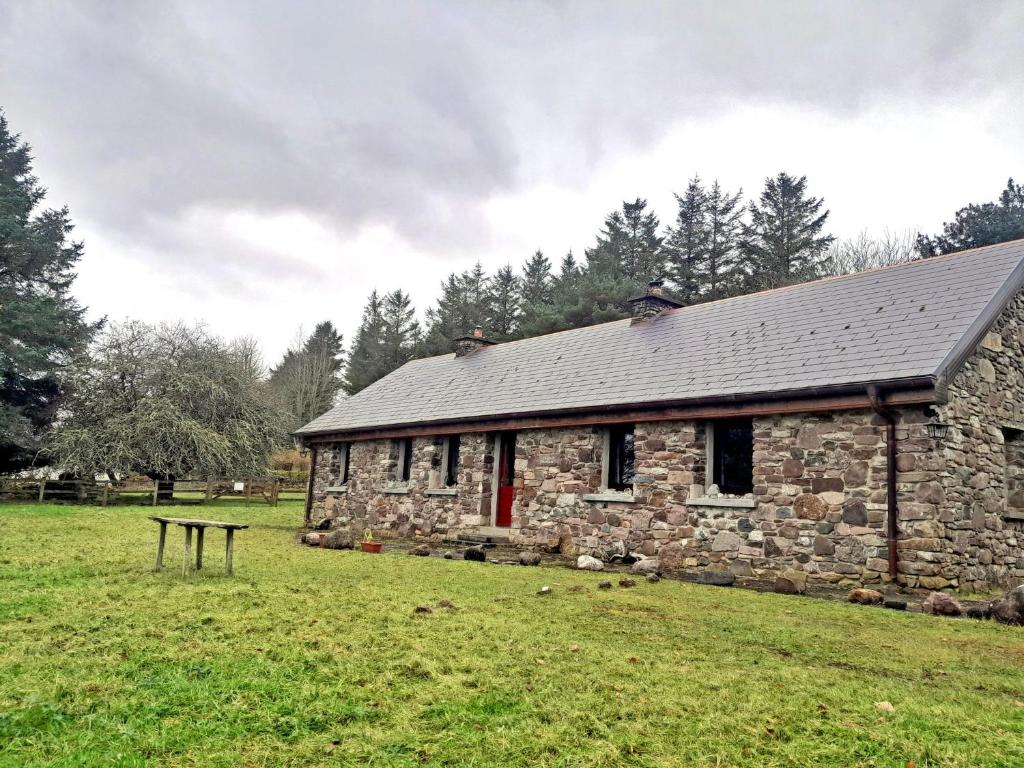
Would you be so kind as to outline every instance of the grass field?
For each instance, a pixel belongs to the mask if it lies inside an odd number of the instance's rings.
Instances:
[[[0,766],[177,766],[440,765],[477,766],[1024,766],[1024,631],[995,625],[896,613],[874,608],[666,581],[607,592],[596,590],[599,574],[312,549],[294,544],[302,508],[292,503],[274,509],[258,505],[217,509],[217,516],[254,524],[236,537],[236,577],[223,576],[223,535],[210,531],[203,575],[181,577],[181,529],[169,531],[167,571],[151,573],[156,534],[149,507],[0,506]],[[457,607],[414,616],[412,608],[444,599]],[[554,589],[546,598],[534,594],[545,583]]]

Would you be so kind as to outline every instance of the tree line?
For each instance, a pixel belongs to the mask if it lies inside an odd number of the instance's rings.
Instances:
[[[329,409],[338,397],[358,392],[413,358],[451,352],[453,340],[479,326],[496,342],[625,318],[625,301],[654,277],[665,277],[671,292],[685,305],[1024,237],[1024,188],[1011,180],[995,202],[967,205],[934,236],[911,233],[837,240],[826,231],[828,212],[821,198],[809,195],[806,178],[782,173],[768,179],[755,201],[694,177],[677,196],[674,217],[664,226],[642,198],[629,201],[610,213],[580,260],[571,252],[554,261],[538,249],[517,269],[509,264],[488,275],[480,264],[442,279],[440,294],[420,325],[408,295],[399,290],[371,293],[349,346],[331,322],[325,320],[295,342],[272,368],[266,369],[255,339],[225,341],[198,325],[90,322],[70,291],[84,246],[74,239],[69,209],[44,207],[45,191],[33,173],[31,147],[12,131],[0,109],[0,474],[52,462],[71,474],[143,474],[157,479],[188,475],[252,475],[265,466],[274,448],[289,444],[288,433]]]

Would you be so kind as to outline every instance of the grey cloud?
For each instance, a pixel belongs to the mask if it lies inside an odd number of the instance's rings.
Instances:
[[[0,92],[11,122],[47,154],[40,164],[56,170],[74,210],[153,253],[175,254],[195,264],[210,262],[209,243],[174,231],[189,210],[306,211],[347,232],[367,223],[387,223],[425,249],[448,254],[468,253],[487,237],[480,201],[540,181],[581,182],[601,160],[653,142],[679,120],[709,115],[737,103],[794,102],[831,111],[854,111],[879,100],[899,98],[938,104],[997,90],[1014,95],[1024,86],[1024,60],[1019,51],[1024,5],[1013,2],[854,3],[756,2],[680,4],[507,3],[165,2],[160,3],[16,2],[0,12]],[[272,274],[274,259],[222,246],[219,271],[249,267]]]

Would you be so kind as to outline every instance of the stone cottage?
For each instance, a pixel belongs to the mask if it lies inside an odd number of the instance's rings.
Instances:
[[[911,587],[975,589],[1024,579],[1024,239],[951,255],[694,306],[680,307],[655,283],[633,302],[634,318],[502,344],[491,344],[478,332],[458,340],[453,354],[412,361],[299,430],[314,454],[306,523],[372,529],[376,536],[426,537],[441,542],[473,537],[608,559],[633,553],[660,557],[663,569],[728,569],[739,575],[762,575],[786,569],[804,570],[810,579],[845,585],[894,581]]]

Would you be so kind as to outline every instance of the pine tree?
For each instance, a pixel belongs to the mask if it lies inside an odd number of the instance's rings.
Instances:
[[[662,276],[665,268],[664,256],[661,250],[661,239],[657,233],[659,223],[656,214],[647,211],[647,201],[638,197],[633,203],[623,201],[622,211],[614,211],[607,216],[595,247],[587,251],[587,272],[593,273],[602,280],[616,280],[621,278],[638,288],[646,284],[650,279]]]
[[[496,342],[506,341],[513,338],[518,331],[520,316],[520,281],[509,264],[498,270],[490,280],[486,300],[487,314],[485,332],[488,338]]]
[[[346,359],[344,389],[349,394],[354,394],[373,383],[388,372],[383,359],[383,338],[384,326],[382,302],[378,293],[375,289],[370,295],[364,308],[360,324]]]
[[[776,177],[767,179],[758,203],[749,203],[750,221],[743,226],[739,245],[745,276],[745,286],[748,291],[763,290],[815,279],[825,271],[825,252],[835,237],[822,233],[829,211],[821,212],[823,204],[822,198],[806,197],[806,177],[795,178],[781,171]]]
[[[283,405],[288,414],[287,430],[292,431],[332,408],[343,382],[341,371],[343,364],[343,339],[329,320],[318,324],[311,335],[301,345],[288,350],[279,364],[271,370],[268,383]]]
[[[0,294],[0,472],[19,470],[31,464],[41,447],[45,430],[54,419],[63,394],[63,372],[77,355],[84,351],[100,324],[91,324],[85,321],[85,311],[70,294],[75,266],[83,254],[83,243],[69,240],[73,229],[68,208],[37,210],[46,193],[32,174],[31,148],[10,130],[4,114],[0,111]]]
[[[518,332],[519,337],[535,335],[546,331],[551,325],[555,317],[554,298],[554,282],[551,272],[551,263],[541,250],[537,250],[524,264],[520,280],[519,303],[521,313]]]
[[[957,211],[953,222],[944,223],[942,234],[931,237],[919,234],[917,238],[917,248],[922,256],[933,256],[1017,239],[1024,238],[1024,185],[1016,184],[1011,177],[996,203],[972,204]]]
[[[382,332],[381,337],[381,359],[383,366],[382,376],[400,367],[413,358],[416,350],[421,341],[419,324],[415,319],[415,311],[408,295],[397,289],[385,295],[381,303]]]
[[[698,263],[698,282],[701,287],[701,300],[715,300],[735,295],[741,288],[741,274],[739,268],[738,240],[742,225],[743,207],[740,203],[742,191],[732,194],[723,191],[716,179],[706,197],[705,214],[705,225],[706,237]]]
[[[695,177],[688,183],[685,195],[674,194],[678,208],[675,225],[668,228],[662,247],[667,263],[667,272],[671,283],[673,295],[685,304],[695,303],[700,297],[702,289],[698,275],[707,247],[708,236],[707,225],[707,193],[701,184],[699,177]]]
[[[485,327],[487,319],[487,303],[488,279],[479,261],[472,269],[459,274],[451,273],[441,285],[442,293],[435,306],[427,310],[427,330],[420,353],[425,356],[445,354],[452,351],[454,339],[472,331],[477,326]]]

